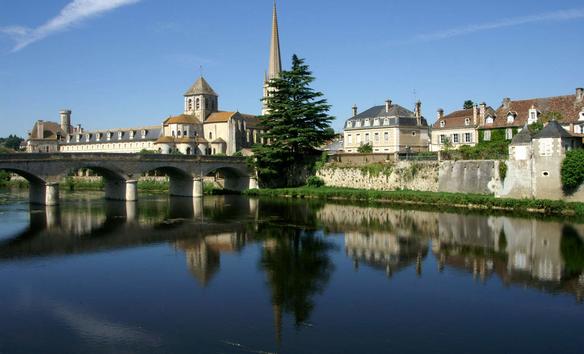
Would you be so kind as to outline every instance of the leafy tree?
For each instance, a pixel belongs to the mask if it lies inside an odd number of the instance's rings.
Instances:
[[[373,152],[373,148],[371,144],[369,143],[362,145],[358,148],[358,153],[367,154],[367,153],[371,153]]]
[[[546,123],[553,120],[560,121],[562,121],[564,118],[562,114],[558,112],[550,111],[548,112],[546,112],[541,115],[541,121],[542,123]]]
[[[0,138],[0,144],[9,149],[15,150],[16,151],[20,149],[20,145],[24,140],[24,139],[15,135],[11,134],[6,138]]]
[[[472,109],[475,105],[475,103],[471,100],[466,100],[463,105],[463,108],[466,109]]]
[[[327,115],[330,108],[322,93],[314,90],[309,85],[315,80],[304,61],[294,55],[292,59],[292,68],[288,71],[283,71],[279,77],[270,80],[268,89],[271,95],[264,99],[269,113],[260,117],[260,124],[265,130],[262,140],[268,144],[256,145],[253,149],[255,156],[255,166],[261,181],[276,177],[280,179],[288,174],[295,166],[304,162],[306,156],[315,152],[318,147],[334,137],[334,131],[329,127],[334,117]]]
[[[561,170],[561,177],[562,185],[565,191],[570,192],[578,189],[580,185],[584,182],[584,149],[576,149],[567,152],[565,158],[562,163]]]

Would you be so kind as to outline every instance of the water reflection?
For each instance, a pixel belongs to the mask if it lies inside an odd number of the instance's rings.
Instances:
[[[226,196],[201,199],[177,198],[144,200],[137,203],[109,202],[80,198],[69,199],[59,207],[29,209],[29,223],[25,229],[2,238],[0,244],[0,265],[38,258],[62,257],[165,244],[182,258],[190,274],[189,282],[207,290],[215,286],[217,276],[222,269],[222,259],[257,247],[255,262],[265,282],[271,307],[276,342],[281,344],[288,315],[296,329],[310,328],[315,310],[338,268],[334,256],[344,247],[341,261],[351,262],[355,269],[365,268],[390,279],[379,278],[385,283],[394,283],[400,274],[424,278],[452,272],[479,284],[495,279],[507,286],[518,285],[546,293],[566,293],[581,302],[584,296],[584,226],[553,220],[525,219],[502,216],[467,215],[332,203],[280,200],[262,200]],[[56,301],[51,307],[56,317],[87,337],[100,337],[104,341],[113,343],[124,337],[130,341],[143,342],[156,336],[145,331]],[[148,345],[159,345],[158,339]],[[356,276],[363,277],[361,270]]]

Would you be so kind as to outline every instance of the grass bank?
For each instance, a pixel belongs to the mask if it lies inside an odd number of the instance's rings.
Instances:
[[[569,216],[584,217],[584,203],[533,199],[519,199],[497,198],[487,195],[410,191],[382,191],[342,188],[327,187],[302,187],[298,188],[270,189],[250,190],[244,193],[251,196],[266,196],[275,197],[332,199],[343,200],[377,202],[385,202],[406,205],[421,205],[452,209],[465,209],[495,211],[507,211],[548,215],[553,216]]]

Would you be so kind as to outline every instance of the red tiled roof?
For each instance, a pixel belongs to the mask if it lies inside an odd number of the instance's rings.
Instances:
[[[495,118],[493,124],[485,125],[481,128],[487,129],[491,128],[514,127],[522,127],[527,123],[528,119],[529,110],[533,107],[543,114],[551,112],[559,113],[564,118],[559,122],[562,124],[578,122],[579,114],[584,107],[584,101],[580,102],[576,102],[576,95],[567,95],[563,96],[510,101],[508,107],[501,105],[495,113]],[[510,112],[516,113],[516,117],[512,123],[507,123],[507,117]]]
[[[432,128],[436,130],[444,129],[448,129],[468,127],[474,127],[473,120],[473,109],[465,109],[453,112],[445,116],[441,119],[439,119],[433,124]],[[445,123],[444,127],[440,127],[440,121],[444,121]],[[467,117],[469,120],[469,125],[465,124]]]

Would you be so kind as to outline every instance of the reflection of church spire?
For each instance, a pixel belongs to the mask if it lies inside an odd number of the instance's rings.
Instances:
[[[280,305],[275,303],[271,306],[273,307],[274,320],[275,334],[276,338],[276,342],[278,345],[281,343],[282,337],[282,310]]]

